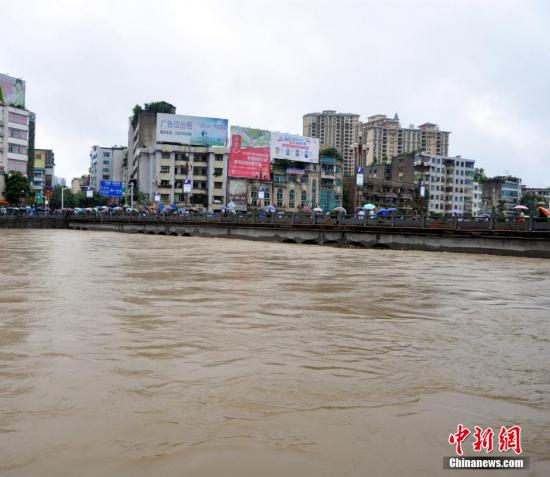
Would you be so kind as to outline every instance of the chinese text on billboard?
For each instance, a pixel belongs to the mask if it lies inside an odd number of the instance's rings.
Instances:
[[[158,113],[157,117],[156,138],[157,142],[162,142],[177,143],[186,145],[207,146],[226,146],[227,140],[228,120],[216,118],[188,116],[162,113]]]
[[[264,130],[231,126],[231,148],[229,164],[229,177],[237,177],[264,180],[270,180],[270,145],[271,135],[269,131]]]

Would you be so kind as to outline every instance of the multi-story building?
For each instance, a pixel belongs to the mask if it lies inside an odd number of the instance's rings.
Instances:
[[[337,157],[321,155],[319,159],[320,167],[320,195],[319,206],[325,211],[331,211],[338,207],[342,207],[343,197],[343,162],[341,158]]]
[[[95,145],[91,147],[90,158],[90,185],[95,191],[99,190],[101,180],[118,181],[123,181],[123,162],[126,160],[127,148],[122,146],[103,147]]]
[[[230,148],[221,146],[209,146],[187,145],[157,141],[157,111],[144,109],[137,111],[130,119],[127,158],[129,180],[135,187],[134,193],[146,196],[150,202],[156,201],[166,205],[173,204],[212,211],[221,209],[226,200],[227,170]],[[186,180],[191,188],[191,192],[184,192]],[[175,107],[171,108],[167,114],[175,114]]]
[[[354,187],[352,181],[347,183],[353,190],[352,195],[355,199],[356,205],[363,201],[371,202],[379,207],[396,207],[401,213],[418,212],[425,212],[452,215],[468,215],[474,213],[474,187],[473,178],[475,161],[459,157],[443,157],[435,155],[416,153],[409,153],[396,156],[388,162],[375,163],[366,167],[364,177],[364,185],[359,192]]]
[[[501,212],[508,218],[514,217],[516,213],[514,206],[518,205],[521,198],[521,179],[516,177],[508,176],[498,176],[493,178],[485,179],[482,184],[482,204],[483,212],[488,214],[495,215]]]
[[[25,109],[25,82],[20,79],[0,74],[0,200],[4,200],[5,182],[5,176],[10,172],[19,172],[26,176],[32,173],[32,165],[29,160],[29,144],[30,112]]]
[[[34,165],[31,185],[34,191],[35,195],[35,199],[38,204],[42,204],[44,195],[45,183],[45,177],[46,157],[44,151],[39,150],[34,152],[34,159],[33,163]]]
[[[5,176],[10,172],[19,172],[26,176],[28,175],[28,149],[29,127],[29,111],[9,106],[0,105],[0,200],[5,199],[4,195],[5,187]]]
[[[413,152],[422,152],[434,155],[447,156],[449,145],[449,132],[440,130],[436,124],[430,123],[425,123],[416,128],[412,124],[407,128],[401,128],[397,112],[393,119],[380,114],[368,117],[367,122],[358,125],[367,148],[367,164],[389,162],[396,155]]]
[[[45,163],[44,176],[44,194],[46,197],[50,197],[55,187],[54,171],[55,173],[55,158],[53,150],[49,149],[45,149],[35,148],[35,157],[38,156],[44,158]]]
[[[71,180],[71,191],[75,194],[86,191],[90,185],[90,176],[88,175],[82,175],[80,178],[76,177]]]
[[[358,141],[358,136],[359,114],[347,113],[340,113],[330,110],[326,110],[320,113],[309,113],[303,116],[303,135],[307,137],[318,138],[320,143],[321,148],[326,147],[334,147],[342,156],[345,176],[354,174],[356,166],[355,161],[355,156],[353,148]]]
[[[526,194],[531,194],[535,196],[538,196],[543,199],[547,207],[550,203],[550,188],[536,188],[528,187],[522,184],[521,189],[521,195],[520,197]]]

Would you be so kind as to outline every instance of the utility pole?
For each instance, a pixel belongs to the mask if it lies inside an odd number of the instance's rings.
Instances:
[[[61,209],[64,209],[64,190],[69,190],[69,188],[63,188],[62,186],[61,191]]]

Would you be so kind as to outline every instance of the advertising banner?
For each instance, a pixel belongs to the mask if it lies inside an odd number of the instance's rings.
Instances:
[[[24,109],[25,107],[25,81],[5,75],[0,74],[0,103],[13,106]]]
[[[270,149],[271,133],[266,130],[248,128],[244,128],[237,126],[231,126],[231,146],[229,164],[229,176],[262,180],[270,180]]]
[[[357,171],[356,180],[356,186],[361,187],[364,185],[364,168],[361,166],[359,166]]]
[[[122,197],[123,193],[122,182],[114,181],[100,180],[100,196],[117,197]]]
[[[319,163],[319,140],[316,138],[312,138],[295,135],[284,134],[276,132],[271,132],[271,159],[284,159],[294,161],[310,163]]]
[[[192,191],[192,180],[190,179],[186,179],[184,180],[183,189],[183,193],[186,194],[190,194]]]
[[[227,142],[228,123],[228,119],[189,116],[163,113],[157,113],[156,138],[157,142],[167,142],[187,145],[206,146],[226,146]]]
[[[242,180],[237,180],[231,179],[229,183],[229,197],[228,195],[229,202],[235,203],[237,210],[247,210],[247,185],[246,181]]]

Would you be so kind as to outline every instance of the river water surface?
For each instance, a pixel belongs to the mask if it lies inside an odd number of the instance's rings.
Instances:
[[[0,230],[0,476],[239,476],[450,475],[442,469],[443,457],[455,454],[447,440],[458,424],[488,426],[521,424],[524,453],[531,458],[531,470],[502,475],[550,475],[550,261],[477,255],[351,249],[186,237],[165,237],[65,230]]]

